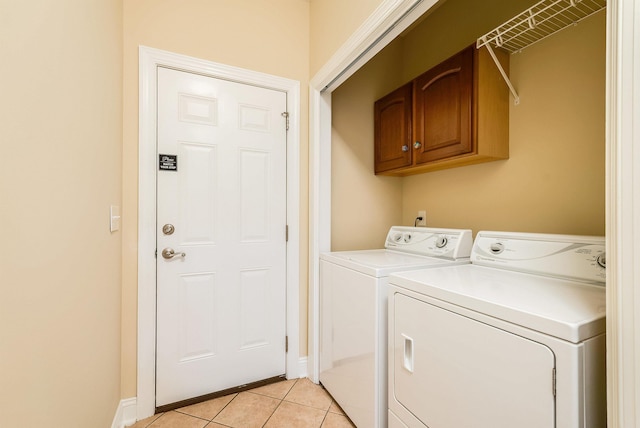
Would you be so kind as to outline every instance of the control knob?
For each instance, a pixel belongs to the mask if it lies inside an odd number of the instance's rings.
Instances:
[[[603,253],[599,255],[598,255],[596,259],[598,265],[602,267],[602,268],[606,268],[606,255],[607,254]]]
[[[495,242],[490,245],[490,249],[491,253],[495,254],[499,254],[504,251],[504,244],[500,242]]]
[[[436,242],[435,244],[437,248],[442,248],[446,246],[448,242],[447,237],[442,235],[437,237]]]

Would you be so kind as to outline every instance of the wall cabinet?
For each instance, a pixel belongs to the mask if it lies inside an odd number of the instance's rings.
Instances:
[[[508,158],[508,130],[509,90],[498,70],[486,49],[477,50],[474,46],[470,46],[399,88],[374,103],[374,140],[375,174],[402,176]],[[506,53],[495,51],[504,68],[508,70],[508,57]]]

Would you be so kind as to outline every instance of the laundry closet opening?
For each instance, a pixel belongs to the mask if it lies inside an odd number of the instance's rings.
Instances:
[[[605,152],[606,14],[604,10],[510,57],[509,75],[520,96],[520,104],[509,103],[509,159],[401,177],[374,175],[374,102],[459,51],[475,42],[477,38],[536,3],[532,0],[475,2],[471,0],[447,0],[428,12],[332,92],[331,203],[331,247],[333,251],[374,248],[382,248],[385,233],[391,225],[413,225],[418,211],[426,211],[426,223],[428,227],[469,228],[476,232],[480,230],[509,230],[522,232],[605,235]]]

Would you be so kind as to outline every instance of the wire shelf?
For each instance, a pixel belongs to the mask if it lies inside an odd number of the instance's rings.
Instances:
[[[477,41],[477,48],[490,44],[491,46],[504,49],[512,53],[516,53],[533,44],[571,25],[575,25],[580,21],[605,8],[607,0],[543,0],[481,37]]]

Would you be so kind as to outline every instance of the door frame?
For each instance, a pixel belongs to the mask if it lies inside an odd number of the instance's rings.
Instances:
[[[309,108],[310,145],[309,153],[309,272],[308,333],[308,377],[315,383],[319,382],[320,315],[319,274],[319,257],[321,253],[331,251],[331,93],[403,31],[407,28],[438,2],[438,0],[383,0],[369,17],[316,74],[310,81]]]
[[[608,264],[607,273],[607,403],[608,422],[611,428],[640,425],[640,392],[636,389],[640,382],[640,295],[635,286],[640,280],[640,270],[637,263],[640,258],[640,173],[640,129],[637,125],[640,109],[640,29],[640,9],[633,0],[607,0],[606,163],[606,235]],[[408,27],[437,2],[433,0],[381,0],[378,8],[311,79],[309,99],[310,119],[309,200],[310,205],[308,369],[310,379],[317,383],[319,371],[319,253],[331,250],[331,92],[389,43],[401,31]]]
[[[299,232],[300,170],[299,152],[300,146],[300,83],[293,80],[152,48],[139,46],[139,121],[138,226],[138,322],[137,341],[138,345],[137,362],[137,420],[153,415],[155,411],[156,313],[156,179],[157,160],[156,156],[157,68],[162,66],[188,72],[276,90],[286,93],[289,116],[289,129],[287,133],[286,161],[287,165],[286,211],[289,230],[286,255],[286,331],[289,349],[286,355],[286,378],[296,378],[300,376],[299,337],[299,256],[300,236]]]

